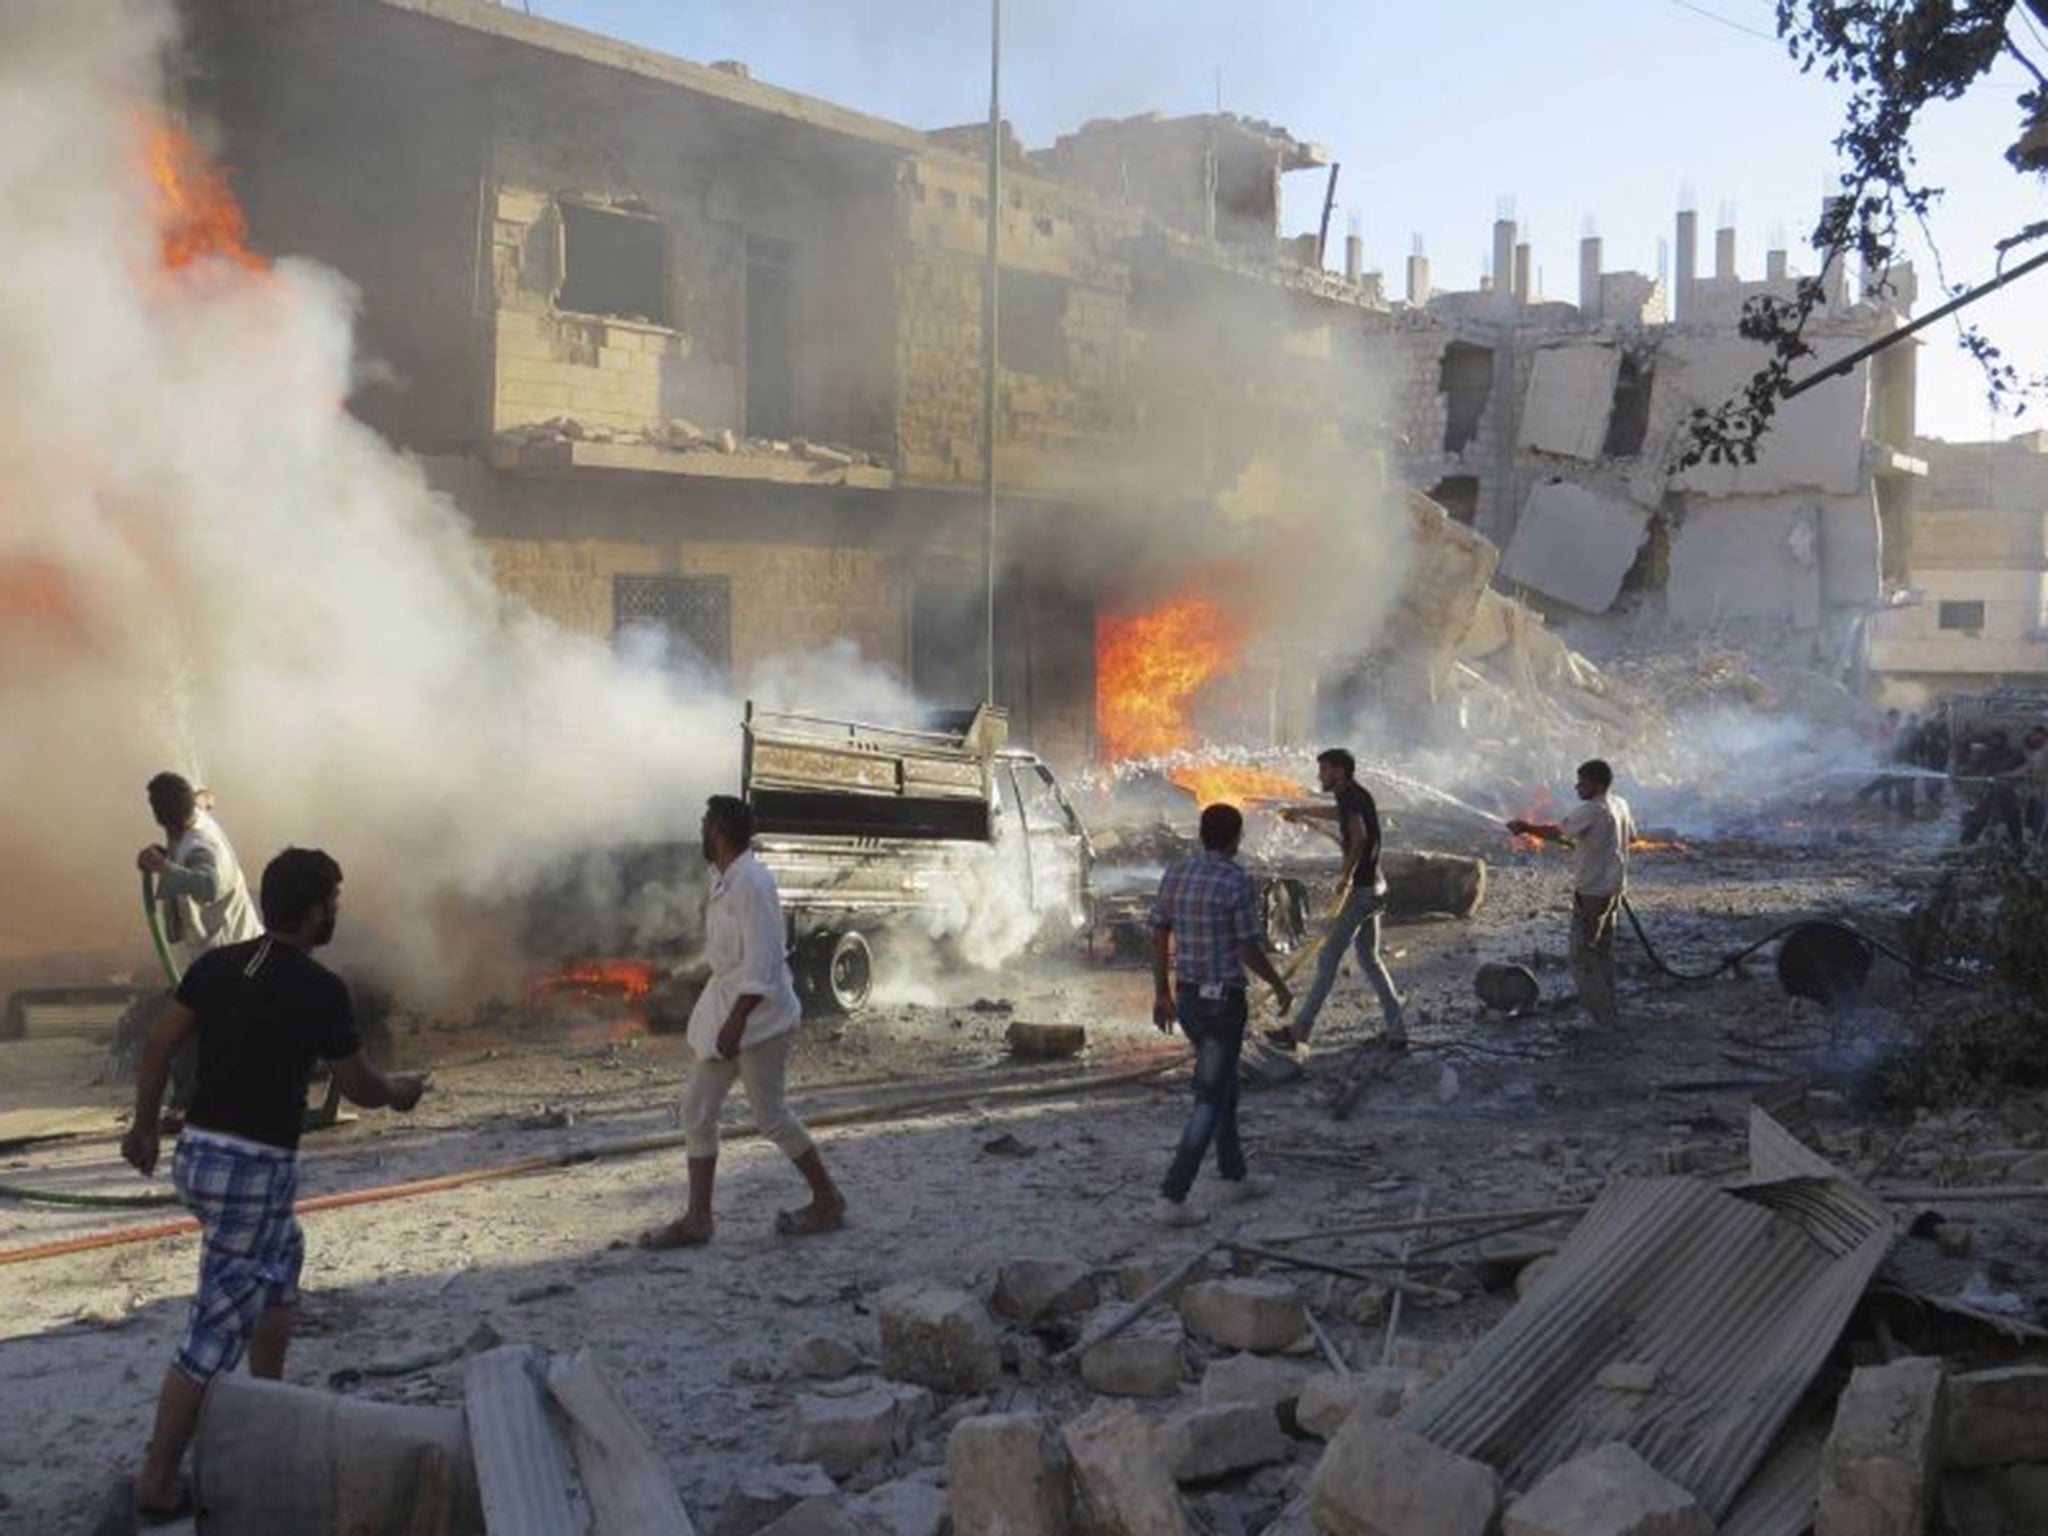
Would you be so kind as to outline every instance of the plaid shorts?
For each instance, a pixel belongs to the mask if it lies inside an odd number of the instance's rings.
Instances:
[[[186,1334],[172,1362],[183,1375],[201,1384],[238,1364],[262,1310],[296,1305],[304,1254],[303,1235],[294,1214],[297,1179],[296,1154],[187,1128],[177,1143],[173,1164],[174,1183],[183,1202],[203,1226],[203,1241],[198,1288],[191,1306]]]

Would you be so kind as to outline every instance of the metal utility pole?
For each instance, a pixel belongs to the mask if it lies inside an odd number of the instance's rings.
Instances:
[[[986,259],[983,277],[981,442],[985,525],[985,702],[996,702],[997,505],[995,445],[999,309],[999,252],[1001,168],[1000,60],[1001,39],[1001,0],[991,0],[990,106],[987,150]]]

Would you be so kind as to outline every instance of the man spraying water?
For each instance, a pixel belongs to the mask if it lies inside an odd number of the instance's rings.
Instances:
[[[1618,1026],[1613,948],[1617,918],[1626,889],[1628,849],[1635,836],[1634,818],[1624,798],[1611,792],[1614,772],[1606,761],[1593,758],[1577,768],[1576,791],[1581,803],[1559,823],[1534,823],[1517,818],[1506,823],[1508,832],[1575,847],[1578,857],[1574,883],[1574,906],[1569,949],[1571,967],[1581,1000],[1597,1026],[1610,1031]]]

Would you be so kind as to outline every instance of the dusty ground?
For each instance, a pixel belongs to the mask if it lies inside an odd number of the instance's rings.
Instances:
[[[1100,1266],[1196,1241],[1148,1224],[1155,1187],[1184,1110],[1184,1076],[1041,1101],[976,1103],[819,1132],[824,1151],[854,1204],[849,1231],[800,1243],[776,1238],[771,1214],[799,1191],[771,1147],[735,1140],[723,1165],[718,1242],[705,1252],[651,1257],[625,1244],[674,1209],[682,1180],[679,1150],[590,1163],[401,1201],[308,1215],[308,1307],[288,1378],[392,1400],[456,1402],[461,1361],[406,1371],[405,1357],[491,1331],[556,1351],[589,1344],[612,1371],[707,1527],[742,1468],[777,1459],[795,1383],[779,1362],[795,1340],[824,1333],[874,1351],[870,1299],[892,1280],[929,1275],[983,1289],[1003,1260],[1065,1254]],[[1579,1201],[1611,1175],[1674,1165],[1708,1173],[1740,1164],[1750,1087],[1697,1085],[1778,1077],[1829,1029],[1809,1007],[1785,998],[1762,962],[1748,979],[1684,988],[1653,978],[1633,942],[1624,944],[1624,1035],[1587,1036],[1568,1008],[1514,1023],[1483,1018],[1469,988],[1478,961],[1534,959],[1549,996],[1569,992],[1563,957],[1564,860],[1508,856],[1479,920],[1393,929],[1390,964],[1413,1004],[1415,1050],[1338,1125],[1322,1110],[1317,1091],[1370,1021],[1355,980],[1342,982],[1304,1080],[1249,1094],[1243,1114],[1255,1165],[1282,1181],[1268,1202],[1222,1210],[1200,1237],[1411,1215],[1424,1194],[1437,1212]],[[195,1251],[185,1236],[0,1268],[0,1528],[40,1533],[79,1530],[139,1449],[157,1380],[181,1328]],[[682,1067],[676,1041],[560,1031],[489,1037],[422,1026],[399,1036],[407,1060],[436,1066],[436,1091],[412,1118],[376,1113],[307,1140],[305,1193],[358,1188],[672,1130]],[[1084,1021],[1092,1040],[1082,1071],[1140,1063],[1167,1046],[1149,1026],[1148,978],[1135,967],[1039,957],[1004,973],[930,982],[854,1023],[809,1029],[798,1059],[800,1103],[817,1110],[1074,1076],[1077,1064],[1017,1065],[1004,1054],[1009,1018]],[[1842,914],[1883,931],[1939,859],[1931,828],[1904,840],[1866,822],[1801,847],[1724,843],[1637,861],[1636,902],[1672,962],[1694,966],[1800,914]],[[101,1133],[16,1148],[0,1159],[0,1182],[98,1192],[141,1191],[115,1155],[117,1092],[89,1085],[99,1052],[78,1041],[0,1043],[1,1109],[64,1104],[105,1116]],[[1957,1141],[2010,1139],[2010,1126],[1887,1123],[1820,1091],[1809,1100],[1823,1144],[1852,1166],[1889,1153],[1888,1174],[1923,1179],[1955,1173]],[[1378,1361],[1386,1324],[1363,1286],[1302,1276],[1308,1296],[1352,1362]],[[0,1249],[157,1218],[164,1212],[77,1212],[0,1199]],[[1509,1303],[1467,1282],[1458,1306],[1406,1308],[1402,1338],[1458,1346],[1481,1334]],[[2019,1206],[1977,1209],[1979,1249],[2048,1284],[2048,1238]],[[1072,1403],[1071,1377],[1007,1376],[997,1406]],[[1233,1531],[1250,1519],[1244,1491],[1212,1496],[1211,1522]],[[1907,997],[1888,966],[1873,1014],[1893,1019]],[[898,1473],[935,1472],[944,1440],[935,1433]],[[1374,1239],[1314,1247],[1332,1258],[1370,1253]],[[1285,1474],[1272,1474],[1262,1497],[1284,1498]]]

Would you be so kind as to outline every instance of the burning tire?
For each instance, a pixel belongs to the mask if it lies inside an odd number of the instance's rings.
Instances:
[[[874,967],[871,945],[857,930],[813,934],[802,943],[795,972],[798,990],[806,1012],[815,1015],[854,1014],[866,1007],[873,989]]]

